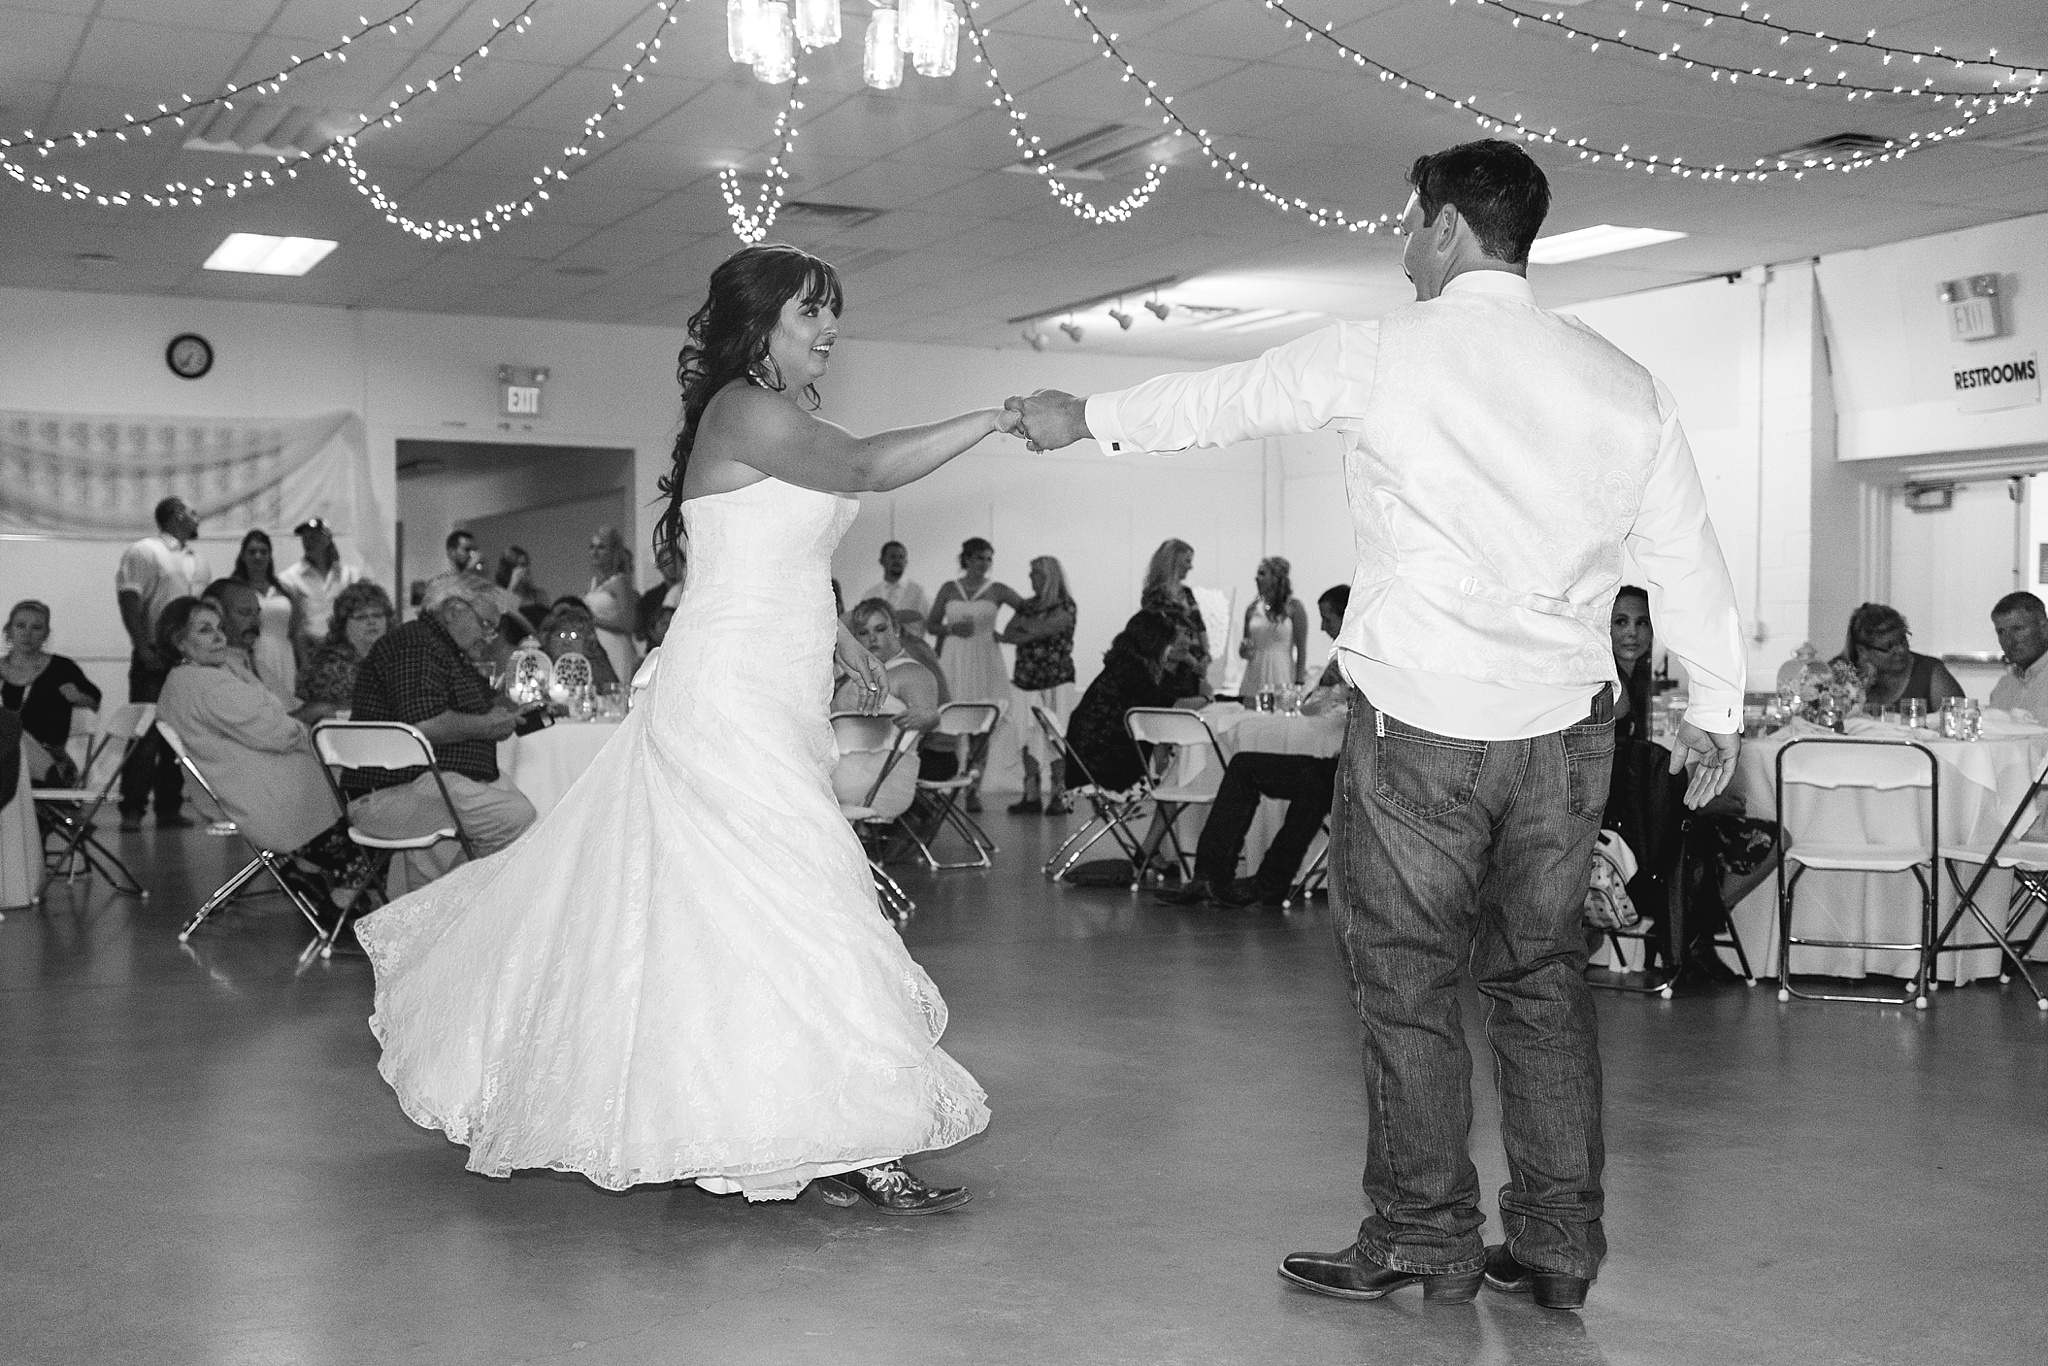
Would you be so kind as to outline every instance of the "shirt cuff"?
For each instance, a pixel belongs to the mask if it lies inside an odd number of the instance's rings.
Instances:
[[[1097,393],[1085,399],[1085,419],[1089,433],[1107,454],[1118,454],[1139,449],[1126,435],[1117,420],[1115,408],[1116,393]]]
[[[1742,697],[1737,693],[1732,700],[1723,696],[1700,697],[1696,695],[1689,700],[1683,719],[1703,731],[1720,734],[1734,734],[1742,730]]]

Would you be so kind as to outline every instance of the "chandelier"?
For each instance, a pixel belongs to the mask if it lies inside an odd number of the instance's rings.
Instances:
[[[961,25],[960,12],[953,0],[872,0],[863,53],[863,76],[871,88],[887,90],[902,83],[906,58],[917,75],[944,79],[956,71]],[[773,84],[786,83],[795,78],[798,49],[812,50],[837,44],[843,34],[839,0],[727,0],[727,48],[732,61],[750,66],[757,79]]]

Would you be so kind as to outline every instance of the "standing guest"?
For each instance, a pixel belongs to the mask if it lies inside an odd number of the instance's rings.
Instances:
[[[1874,709],[1902,707],[1905,701],[1920,699],[1930,713],[1938,712],[1946,700],[1965,696],[1962,687],[1940,659],[1910,650],[1908,622],[1897,610],[1885,604],[1863,603],[1851,613],[1845,649],[1840,657],[1854,667],[1864,682],[1866,704]]]
[[[302,704],[294,714],[308,724],[333,717],[351,708],[356,677],[363,658],[390,629],[395,610],[389,597],[380,586],[367,580],[348,585],[332,601],[328,634],[299,677],[299,697]]]
[[[1192,591],[1183,583],[1194,564],[1194,549],[1186,542],[1170,538],[1160,544],[1150,559],[1140,599],[1140,610],[1160,613],[1176,626],[1178,637],[1168,656],[1169,686],[1185,696],[1208,695],[1207,670],[1211,660],[1207,627]]]
[[[2010,671],[1993,686],[1989,705],[1998,708],[2029,711],[2038,721],[2048,722],[2048,607],[2032,592],[2018,591],[2001,598],[1993,607],[1990,619]]]
[[[32,782],[57,787],[74,785],[76,765],[67,752],[75,707],[98,710],[103,696],[71,658],[45,652],[51,626],[51,609],[39,600],[24,600],[11,609],[6,624],[7,653],[0,661],[0,708],[19,715],[26,734],[38,744],[29,754]],[[11,790],[0,786],[0,795],[11,795]]]
[[[1017,691],[1014,717],[1023,737],[1022,756],[1024,787],[1021,800],[1007,808],[1013,814],[1066,811],[1062,756],[1054,750],[1030,709],[1036,705],[1064,727],[1076,702],[1073,645],[1077,613],[1058,558],[1043,555],[1031,561],[1029,571],[1033,595],[1017,609],[998,639],[1016,647],[1012,683]],[[1044,776],[1044,794],[1041,800],[1041,770]]]
[[[940,587],[925,622],[926,629],[939,640],[938,654],[949,694],[955,702],[1007,702],[1011,686],[994,626],[1000,607],[1021,608],[1024,600],[1006,585],[988,577],[995,556],[991,542],[975,536],[963,542],[959,557],[962,576]],[[977,784],[968,790],[964,804],[969,812],[981,811]],[[966,762],[970,742],[964,736],[958,741],[962,764]]]
[[[905,577],[908,560],[907,549],[900,541],[890,540],[880,548],[879,562],[883,572],[880,580],[861,594],[862,599],[882,599],[888,603],[906,634],[923,632],[931,605],[926,591],[920,584]]]
[[[155,630],[164,608],[179,598],[197,595],[213,576],[204,556],[189,544],[198,534],[199,520],[183,500],[175,496],[162,499],[154,509],[158,533],[137,541],[124,551],[116,576],[117,599],[122,623],[132,644],[128,684],[129,702],[156,702],[171,663],[158,655]],[[157,824],[161,829],[189,826],[192,822],[181,814],[183,780],[176,757],[152,730],[123,770],[120,809],[122,831],[139,831],[153,795]]]
[[[288,705],[296,705],[297,655],[294,643],[302,633],[299,600],[287,590],[275,570],[272,541],[264,530],[251,528],[243,537],[234,567],[229,576],[249,586],[257,596],[262,630],[252,645],[252,659],[259,678]]]
[[[1248,663],[1239,690],[1241,696],[1255,696],[1259,691],[1299,688],[1305,680],[1307,621],[1302,603],[1291,595],[1291,564],[1286,558],[1275,556],[1261,560],[1255,575],[1257,600],[1247,608],[1239,653]]]
[[[479,858],[510,844],[538,818],[533,805],[498,769],[496,745],[515,731],[519,713],[499,705],[474,662],[496,636],[497,600],[469,576],[453,576],[424,602],[422,615],[390,631],[371,647],[358,670],[352,702],[352,721],[401,721],[416,727],[432,745],[448,795]],[[354,826],[368,834],[390,838],[416,836],[442,827],[448,817],[433,773],[425,769],[351,769],[342,780]],[[446,839],[425,850],[404,852],[393,859],[387,884],[392,897],[427,884],[451,869],[462,856],[458,843]]]
[[[1650,706],[1654,691],[1652,664],[1654,633],[1646,589],[1630,584],[1618,588],[1610,617],[1610,636],[1616,670],[1621,686],[1621,702],[1616,711],[1616,739],[1650,740]]]
[[[289,714],[271,690],[241,666],[214,601],[185,598],[168,606],[160,623],[160,654],[177,660],[160,692],[159,715],[178,732],[195,764],[207,778],[230,820],[259,848],[291,855],[319,898],[335,905],[336,891],[359,889],[373,866],[368,851],[348,839],[343,814],[316,753],[309,728]]]
[[[1015,401],[1033,447],[1053,449],[1092,434],[1108,453],[1223,445],[1288,432],[1333,429],[1342,434],[1359,567],[1340,647],[1353,693],[1332,834],[1332,912],[1364,1029],[1369,1130],[1364,1187],[1374,1210],[1346,1250],[1288,1256],[1281,1274],[1306,1290],[1370,1300],[1417,1281],[1437,1301],[1470,1300],[1484,1282],[1552,1309],[1580,1307],[1605,1254],[1600,1070],[1581,916],[1611,766],[1613,661],[1607,619],[1627,546],[1644,570],[1666,644],[1691,676],[1691,702],[1674,735],[1671,768],[1694,767],[1686,801],[1697,809],[1724,789],[1738,755],[1745,653],[1730,577],[1706,513],[1704,493],[1669,390],[1586,326],[1539,308],[1526,278],[1529,249],[1549,209],[1549,183],[1525,150],[1487,139],[1417,159],[1403,216],[1404,262],[1418,301],[1371,323],[1338,323],[1245,362],[1082,399],[1050,392]],[[1505,1241],[1484,1247],[1477,1172],[1469,1154],[1473,1060],[1460,1024],[1459,981],[1468,969],[1487,1005],[1510,1181],[1499,1197]]]
[[[604,525],[594,533],[589,551],[593,577],[583,599],[593,616],[601,644],[618,679],[631,679],[637,667],[638,658],[634,641],[638,597],[633,588],[633,557],[616,528]]]
[[[522,602],[516,594],[492,582],[483,569],[484,561],[473,532],[456,527],[443,542],[449,568],[425,582],[424,587],[417,592],[415,606],[421,606],[428,597],[446,596],[450,584],[459,579],[474,580],[497,605],[499,615],[518,615]]]
[[[327,637],[330,612],[336,595],[363,577],[360,570],[344,562],[329,525],[318,516],[299,523],[294,529],[302,550],[302,557],[276,573],[278,581],[299,605],[297,634],[293,642],[301,668],[307,665]]]
[[[548,599],[544,590],[533,579],[530,554],[523,548],[514,544],[501,553],[494,578],[495,585],[512,595],[518,603],[516,614],[523,618],[529,629],[537,629],[548,612]]]
[[[665,544],[656,545],[654,559],[662,580],[640,595],[637,616],[640,639],[651,647],[659,645],[668,628],[663,624],[661,638],[651,636],[652,626],[665,610],[672,617],[673,611],[680,602],[686,573],[686,561],[682,546]]]
[[[1289,894],[1301,864],[1331,809],[1338,758],[1245,750],[1230,758],[1198,843],[1194,876],[1183,888],[1161,894],[1165,902],[1193,906],[1208,901],[1233,908],[1256,904],[1278,906]],[[1263,797],[1288,803],[1283,823],[1251,878],[1234,877],[1249,829]],[[1349,704],[1338,657],[1334,652],[1316,687],[1300,705],[1303,715],[1344,714]],[[1335,641],[1339,637],[1349,598],[1349,585],[1337,585],[1317,600],[1322,630]]]

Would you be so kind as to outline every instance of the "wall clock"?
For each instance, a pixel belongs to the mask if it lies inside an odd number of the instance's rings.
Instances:
[[[198,334],[186,333],[173,338],[166,348],[165,359],[170,369],[181,378],[192,380],[202,377],[208,373],[214,361],[214,352],[209,342]]]

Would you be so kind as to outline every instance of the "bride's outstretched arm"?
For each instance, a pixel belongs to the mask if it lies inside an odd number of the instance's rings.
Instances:
[[[1021,429],[1021,415],[1002,408],[979,409],[938,422],[857,437],[836,424],[817,418],[771,392],[735,388],[715,401],[705,420],[709,436],[721,446],[728,440],[740,461],[786,482],[824,491],[849,493],[892,490],[927,475],[996,432],[1014,433]]]

